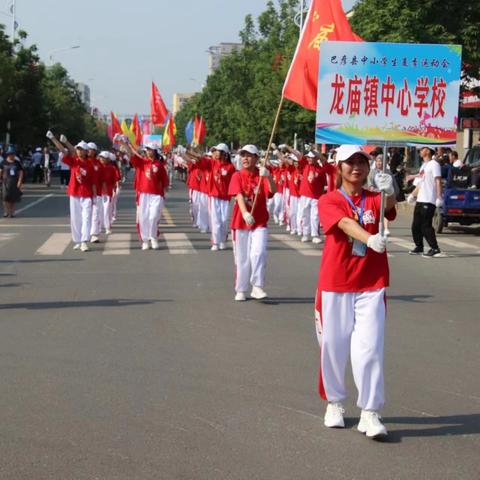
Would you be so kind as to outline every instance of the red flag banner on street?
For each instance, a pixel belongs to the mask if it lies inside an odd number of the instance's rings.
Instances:
[[[166,120],[168,115],[168,111],[157,87],[154,82],[152,82],[150,103],[151,107],[151,121],[153,125],[164,126]]]
[[[119,122],[117,117],[116,116],[112,111],[111,114],[111,129],[112,141],[116,134],[121,134],[123,133]]]
[[[165,128],[162,145],[165,152],[167,152],[171,150],[175,144],[175,137],[177,132],[175,122],[172,114],[170,114],[167,122]]]
[[[312,0],[308,13],[283,89],[283,97],[303,106],[304,108],[315,111],[317,103],[317,92],[320,44],[324,41],[363,41],[360,37],[353,32],[341,4],[341,0]]]
[[[135,137],[135,141],[137,146],[140,146],[142,143],[142,137],[143,139],[142,131],[139,120],[137,115],[136,113],[132,122],[131,129]]]
[[[203,144],[206,133],[206,126],[203,117],[199,117],[196,114],[194,122],[194,127],[193,144],[198,145],[199,145]]]

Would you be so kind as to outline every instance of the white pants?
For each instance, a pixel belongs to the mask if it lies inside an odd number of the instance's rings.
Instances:
[[[114,192],[114,193],[112,197],[112,222],[116,219],[117,213],[117,205],[120,192],[121,189],[120,186]]]
[[[102,197],[103,209],[103,225],[106,231],[107,230],[111,230],[112,220],[112,209],[113,205],[112,198],[108,195],[103,195]]]
[[[199,204],[197,220],[197,226],[200,230],[205,231],[209,231],[210,227],[209,222],[208,199],[208,195],[202,192],[198,192],[199,198]]]
[[[212,244],[217,245],[220,243],[224,243],[227,241],[228,231],[228,218],[230,202],[228,200],[224,200],[214,197],[209,197],[210,222],[212,235]]]
[[[96,196],[94,202],[93,201],[92,213],[91,232],[90,230],[91,235],[96,235],[97,237],[100,233],[103,225],[103,205],[102,196]]]
[[[289,219],[289,224],[291,228],[291,231],[293,231],[297,232],[299,228],[297,221],[299,197],[290,195],[289,200],[289,207],[288,211]]]
[[[141,240],[145,242],[151,239],[156,239],[158,235],[158,225],[162,212],[164,204],[164,198],[160,195],[144,193],[140,193],[139,197],[138,216],[138,220]]]
[[[278,192],[274,194],[273,199],[273,213],[276,219],[277,217],[280,223],[285,221],[284,214],[284,208],[283,193]]]
[[[196,190],[190,190],[190,211],[193,225],[196,226],[198,225],[198,215],[200,198],[199,197],[200,192]]]
[[[232,230],[233,248],[236,269],[235,292],[246,292],[250,284],[253,286],[263,287],[264,285],[267,254],[268,228],[257,228],[252,230],[246,230],[240,229]]]
[[[92,199],[90,198],[77,197],[71,196],[70,199],[70,218],[72,238],[74,243],[88,242],[90,238],[91,225],[92,221]]]
[[[317,291],[316,308],[316,329],[321,351],[319,391],[322,397],[331,402],[343,402],[347,397],[345,382],[345,372],[349,356],[351,360],[354,381],[358,391],[357,405],[362,409],[378,411],[384,404],[384,377],[383,373],[384,331],[386,309],[385,298],[385,288],[372,291],[353,293],[345,293]]]
[[[283,194],[283,198],[284,214],[283,221],[288,225],[290,225],[289,218],[290,220],[289,209],[290,192],[288,188],[284,188]]]
[[[319,224],[318,203],[317,199],[301,196],[298,204],[300,222],[299,229],[303,236],[308,236],[310,235],[315,236],[319,236]]]

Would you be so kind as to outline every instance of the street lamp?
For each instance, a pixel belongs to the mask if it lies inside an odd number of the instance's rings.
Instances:
[[[73,46],[54,50],[49,53],[49,59],[52,64],[53,64],[53,56],[54,54],[62,52],[80,48],[80,45],[75,45]]]

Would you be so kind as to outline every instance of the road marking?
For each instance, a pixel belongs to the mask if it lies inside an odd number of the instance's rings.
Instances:
[[[413,243],[398,237],[389,237],[389,242],[401,247],[402,247],[408,250],[412,249],[416,246]]]
[[[54,196],[53,192],[52,194],[48,194],[38,200],[35,201],[16,211],[17,214],[22,212],[33,207],[34,206],[44,201],[49,198]]]
[[[104,248],[103,255],[126,255],[130,254],[130,249],[132,237],[131,233],[118,233],[116,234],[111,234],[107,237],[107,241]]]
[[[71,241],[71,233],[53,233],[48,239],[36,252],[37,255],[50,255],[48,256],[62,255],[70,243]]]
[[[15,237],[19,235],[15,233],[0,233],[0,247],[4,245],[15,238]]]
[[[174,226],[175,224],[173,221],[173,219],[168,209],[164,207],[163,212],[163,216],[165,220],[167,225],[171,225]]]
[[[0,223],[0,228],[15,228],[22,227],[20,228],[29,227],[37,228],[40,227],[52,227],[57,228],[61,227],[63,228],[70,227],[70,224],[19,224],[12,222],[13,223],[1,224]]]
[[[437,241],[440,243],[459,248],[476,249],[479,247],[474,245],[473,245],[463,242],[457,240],[449,239],[437,236]]]
[[[301,242],[297,240],[292,239],[292,236],[288,234],[271,234],[270,236],[274,239],[279,241],[297,251],[301,254],[305,256],[322,256],[322,251],[310,245]]]
[[[162,236],[166,244],[170,254],[196,254],[197,252],[188,238],[186,234],[182,233],[163,233]]]

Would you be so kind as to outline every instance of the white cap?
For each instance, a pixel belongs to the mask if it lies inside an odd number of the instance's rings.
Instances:
[[[259,156],[259,151],[257,147],[254,145],[248,144],[246,145],[240,149],[239,153],[246,152],[250,153],[250,154]]]
[[[111,152],[108,152],[109,156],[109,158],[111,161],[115,161],[116,160],[116,156],[115,153]]]
[[[290,159],[294,161],[298,161],[298,160],[297,156],[293,154],[289,154],[288,157]]]
[[[86,145],[88,145],[88,149],[95,150],[97,151],[98,150],[97,146],[94,142],[90,142]]]
[[[145,143],[144,148],[152,150],[157,150],[157,145],[151,142],[146,144]]]
[[[307,154],[306,157],[311,158],[317,158],[318,156],[318,155],[314,150],[310,150]]]
[[[353,155],[358,154],[362,155],[367,161],[370,161],[370,156],[358,145],[341,145],[336,151],[336,163],[338,163],[347,160],[353,156]]]
[[[80,148],[84,150],[88,150],[89,149],[88,144],[84,141],[83,140],[81,141],[75,145],[75,148]]]
[[[106,151],[102,151],[98,156],[106,159],[110,159],[110,152]]]
[[[37,147],[35,150],[35,152],[41,152],[42,151],[41,147]]]
[[[229,147],[224,143],[217,144],[219,145],[213,147],[213,150],[215,150],[223,152],[228,154],[229,152]]]

